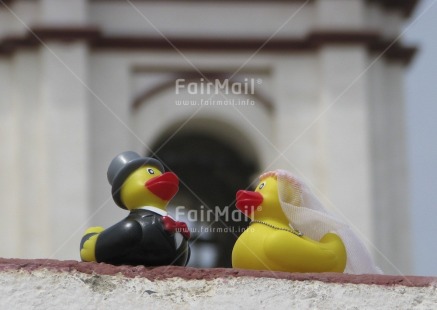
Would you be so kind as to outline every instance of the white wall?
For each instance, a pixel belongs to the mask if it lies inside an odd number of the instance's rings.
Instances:
[[[8,65],[3,61],[1,73],[5,87],[2,98],[2,143],[2,179],[4,194],[2,198],[2,221],[7,241],[1,252],[1,256],[36,257],[55,256],[65,258],[73,257],[77,253],[76,240],[71,241],[78,224],[86,220],[88,205],[88,162],[87,158],[88,146],[88,117],[86,89],[82,83],[87,84],[86,58],[88,49],[81,43],[66,46],[48,43],[44,48],[16,53]]]
[[[147,35],[160,38],[162,34],[169,37],[197,37],[212,38],[217,37],[236,38],[267,37],[281,28],[277,37],[300,37],[308,27],[313,19],[313,5],[302,6],[303,2],[276,3],[260,2],[255,2],[248,5],[244,2],[225,2],[218,5],[214,2],[160,2],[129,1],[129,3],[120,1],[106,2],[97,1],[90,4],[90,23],[101,26],[109,34],[114,35],[127,34],[131,36]],[[292,22],[285,23],[292,15],[296,15]],[[250,26],[242,26],[243,19],[245,24],[250,23]],[[178,21],[175,28],[174,21]]]
[[[0,250],[0,255],[29,257],[48,256],[78,258],[77,246],[83,230],[90,224],[109,225],[126,214],[113,203],[106,177],[106,170],[111,159],[122,151],[131,149],[143,152],[164,134],[191,118],[192,122],[184,130],[204,129],[230,142],[248,156],[253,152],[263,170],[282,168],[293,170],[308,180],[322,199],[341,213],[397,266],[404,272],[409,272],[408,225],[398,225],[407,221],[407,181],[403,123],[403,66],[380,60],[367,72],[371,60],[364,45],[325,46],[314,52],[307,53],[289,52],[270,54],[265,52],[245,51],[230,53],[211,52],[137,51],[88,49],[85,42],[47,42],[37,48],[19,50],[11,56],[0,59],[1,123],[2,158],[0,183],[7,195],[0,195],[5,210],[0,222],[15,240]],[[14,1],[11,7],[17,17],[4,7],[0,7],[0,38],[27,33],[27,26],[99,26],[105,35],[159,36],[209,38],[273,38],[299,38],[312,31],[329,30],[375,30],[392,37],[398,34],[403,20],[399,12],[383,11],[376,3],[368,6],[365,1],[311,1],[301,9],[302,2],[261,3],[225,2],[219,6],[213,2],[168,2],[132,1],[134,6],[122,1]],[[232,108],[207,107],[198,110],[194,107],[175,107],[176,94],[169,88],[133,111],[132,102],[147,88],[153,73],[196,70],[234,72],[241,67],[240,77],[246,74],[263,79],[258,92],[274,103],[272,114],[263,106]]]

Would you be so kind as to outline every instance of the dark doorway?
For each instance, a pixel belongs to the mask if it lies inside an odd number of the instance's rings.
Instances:
[[[180,190],[169,206],[169,212],[179,220],[186,221],[191,231],[191,239],[192,257],[189,265],[199,267],[231,267],[231,255],[233,246],[237,238],[248,225],[249,221],[235,209],[235,195],[238,190],[248,187],[257,168],[255,163],[242,157],[237,151],[223,142],[211,136],[200,134],[178,134],[165,143],[165,139],[157,143],[153,149],[157,151],[152,155],[158,158],[171,170],[177,174],[181,181]]]

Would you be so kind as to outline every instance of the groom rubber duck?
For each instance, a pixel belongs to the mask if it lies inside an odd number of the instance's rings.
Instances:
[[[118,223],[107,229],[100,227],[91,227],[87,229],[81,241],[80,248],[80,256],[83,261],[89,261],[103,262],[118,265],[143,265],[147,266],[168,265],[175,265],[184,266],[188,263],[190,252],[188,242],[190,235],[186,223],[176,221],[166,213],[167,202],[178,192],[179,181],[177,176],[171,172],[164,173],[164,167],[158,160],[147,157],[142,157],[134,152],[128,151],[120,154],[113,159],[109,166],[107,175],[109,182],[112,186],[112,195],[115,202],[119,207],[130,211],[129,215]]]

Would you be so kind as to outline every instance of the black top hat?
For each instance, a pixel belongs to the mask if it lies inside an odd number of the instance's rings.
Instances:
[[[120,192],[122,186],[124,182],[130,174],[140,167],[146,165],[151,165],[159,169],[163,174],[164,170],[163,164],[157,160],[153,158],[147,157],[142,157],[136,153],[132,151],[126,151],[116,156],[111,162],[108,168],[107,175],[109,183],[112,185],[112,195],[114,200],[117,205],[124,209],[127,209],[123,202],[121,201]]]

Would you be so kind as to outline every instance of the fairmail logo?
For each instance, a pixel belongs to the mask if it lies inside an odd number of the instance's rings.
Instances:
[[[262,83],[261,79],[250,78],[246,78],[242,81],[231,81],[228,79],[219,80],[221,79],[216,79],[213,81],[205,81],[204,77],[197,81],[187,81],[181,78],[176,80],[175,85],[175,93],[179,94],[186,91],[189,95],[216,95],[220,94],[229,95],[255,95],[255,86]]]

